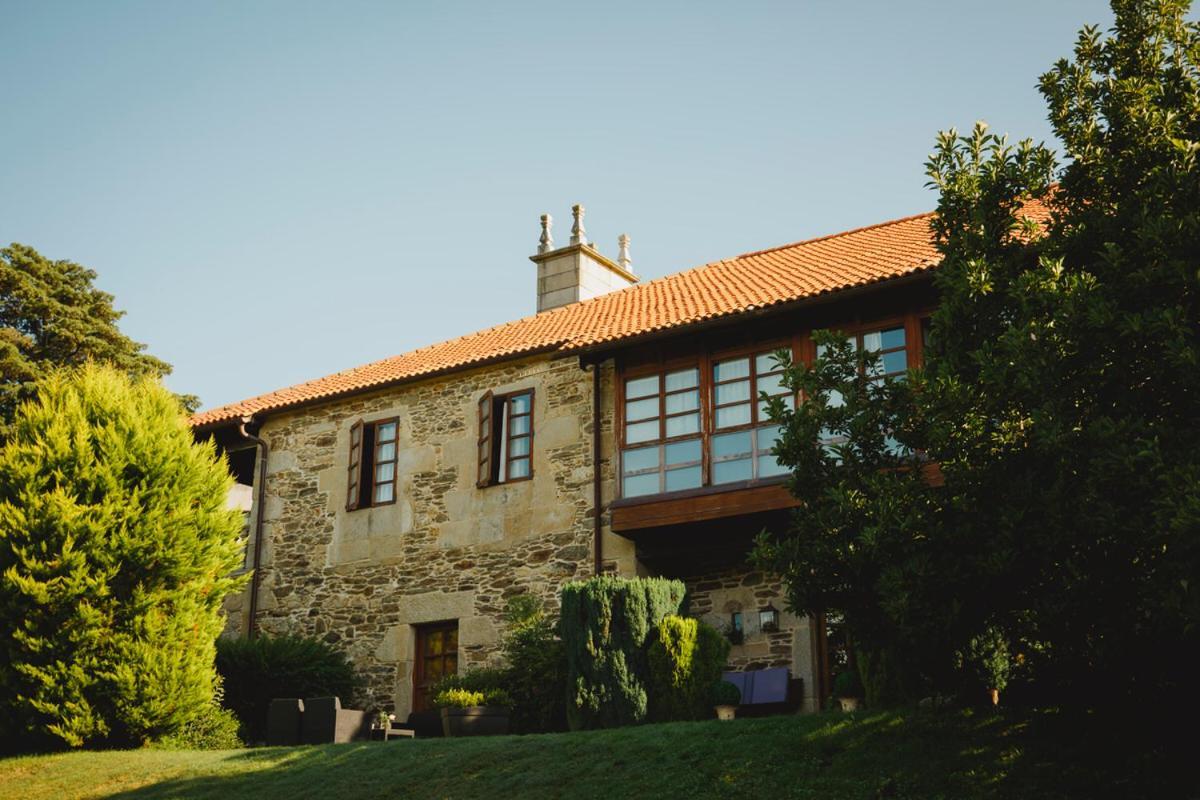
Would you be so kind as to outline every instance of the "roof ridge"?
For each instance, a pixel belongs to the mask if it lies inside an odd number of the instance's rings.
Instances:
[[[250,397],[195,413],[191,424],[205,426],[243,414],[266,412],[473,365],[551,350],[566,354],[580,348],[767,307],[793,299],[865,284],[926,268],[937,259],[931,239],[907,230],[894,241],[869,236],[866,242],[854,242],[855,235],[935,216],[929,211],[715,260],[581,301],[527,315]],[[807,245],[845,239],[848,244],[814,248],[813,258],[788,256],[756,258],[795,248],[803,254]],[[736,277],[746,270],[763,272],[744,276],[745,284]],[[809,266],[797,270],[798,262]]]
[[[856,228],[789,243],[759,250],[743,253],[726,260],[736,260],[775,252],[793,247],[807,245],[873,230],[880,228],[912,221],[925,217],[932,217],[936,215],[936,211],[928,211]]]

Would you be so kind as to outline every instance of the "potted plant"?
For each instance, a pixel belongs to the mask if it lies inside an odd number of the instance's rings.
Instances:
[[[851,712],[858,710],[864,691],[859,675],[855,669],[848,668],[838,673],[833,682],[833,695],[838,701],[842,711]]]
[[[735,718],[737,708],[741,699],[741,691],[737,686],[727,681],[722,680],[715,684],[713,690],[713,700],[718,720],[728,721]]]
[[[1005,689],[1012,671],[1012,660],[1007,640],[999,627],[989,626],[984,632],[970,640],[966,652],[961,658],[973,673],[976,680],[986,691],[986,695],[992,706],[998,706],[1000,692]]]
[[[395,714],[390,713],[385,710],[380,710],[376,712],[374,720],[371,724],[371,730],[381,732],[380,734],[385,741],[387,740],[388,732],[396,718]]]
[[[480,691],[452,688],[438,693],[434,699],[434,705],[440,708],[444,736],[462,736],[504,735],[509,732],[509,716],[512,703],[507,693],[499,689]]]

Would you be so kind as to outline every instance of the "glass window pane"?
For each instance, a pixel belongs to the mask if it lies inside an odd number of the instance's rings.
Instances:
[[[665,446],[665,462],[668,466],[678,464],[697,462],[701,460],[701,443],[699,439],[672,443]]]
[[[636,443],[655,440],[659,438],[659,423],[656,419],[648,422],[630,424],[626,426],[626,443]]]
[[[760,401],[758,406],[759,412],[759,417],[760,421],[768,421],[767,410],[767,402]],[[795,409],[795,399],[793,395],[784,395],[782,398],[785,406],[792,409]]]
[[[745,424],[750,422],[751,407],[749,403],[724,408],[716,409],[716,428],[722,428]]]
[[[712,457],[714,461],[732,456],[749,455],[752,449],[751,431],[742,431],[730,434],[725,434],[712,437],[711,444]]]
[[[657,417],[659,412],[659,398],[656,396],[650,398],[626,403],[626,420],[639,420]]]
[[[356,426],[351,429],[351,441],[352,445],[357,445],[361,437],[361,426]]]
[[[518,457],[527,456],[529,452],[530,441],[529,437],[518,437],[510,440],[509,444],[508,455],[511,457]]]
[[[665,391],[670,392],[698,386],[699,374],[698,368],[691,368],[667,373],[665,377]]]
[[[782,382],[782,374],[776,374],[778,375],[760,376],[757,381],[757,387],[760,393],[766,391],[769,395],[781,394],[787,391]]]
[[[701,487],[701,466],[695,466],[679,469],[669,470],[665,473],[666,491],[676,491]]]
[[[395,472],[395,464],[390,462],[378,464],[375,469],[375,482],[388,482],[393,479]]]
[[[776,356],[776,350],[771,352],[760,354],[755,357],[755,371],[760,375],[764,373],[777,371],[782,368]]]
[[[387,462],[395,460],[396,450],[396,444],[393,442],[389,442],[378,447],[376,459],[377,462]]]
[[[510,397],[511,413],[515,415],[525,414],[529,413],[531,405],[531,394],[525,393]]]
[[[758,477],[761,478],[771,477],[788,473],[787,468],[781,465],[774,456],[769,455],[758,456]]]
[[[657,472],[635,476],[626,476],[623,480],[623,488],[622,493],[623,497],[633,497],[659,493],[659,476]]]
[[[749,358],[741,358],[720,362],[714,365],[714,377],[716,381],[724,381],[739,378],[748,377],[750,373],[750,362]]]
[[[903,372],[907,369],[907,359],[906,350],[894,351],[896,352],[887,353],[882,356],[882,364],[883,372],[889,374]]]
[[[659,394],[659,375],[651,375],[645,377],[628,380],[626,382],[626,398],[630,399]]]
[[[517,458],[510,460],[508,466],[508,478],[513,479],[528,477],[530,473],[530,462],[528,458]]]
[[[530,416],[512,417],[509,422],[509,433],[512,435],[519,435],[528,434],[530,427]]]
[[[746,380],[730,383],[716,385],[715,390],[716,403],[719,405],[748,400],[750,399],[750,382]]]
[[[394,441],[396,437],[396,423],[390,422],[378,426],[377,431],[377,442],[383,442]]]
[[[374,492],[374,503],[387,503],[392,501],[394,497],[394,485],[391,483],[376,485]]]
[[[862,334],[862,348],[867,351],[876,351],[881,349],[881,331],[873,331]]]
[[[763,453],[769,453],[773,448],[775,442],[778,438],[781,430],[779,426],[768,426],[757,429],[756,434],[757,439],[756,444],[758,452]]]
[[[699,390],[691,390],[667,395],[665,399],[666,413],[670,414],[699,409]]]
[[[718,484],[736,481],[749,480],[752,476],[752,462],[749,458],[733,461],[713,462],[713,483]]]
[[[666,436],[671,437],[700,432],[700,418],[698,413],[693,413],[675,417],[666,418]]]
[[[902,347],[905,345],[905,332],[903,326],[882,331],[880,335],[882,349],[888,349]]]
[[[651,469],[656,469],[659,465],[659,446],[648,447],[623,451],[623,469],[624,473],[636,472]]]
[[[425,677],[429,679],[441,678],[443,672],[442,665],[442,660],[440,659],[427,660],[425,668]]]
[[[442,653],[442,631],[430,632],[427,637],[426,656],[439,655]]]

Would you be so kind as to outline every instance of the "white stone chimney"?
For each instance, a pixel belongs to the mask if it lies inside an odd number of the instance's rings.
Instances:
[[[555,250],[551,231],[552,219],[548,213],[541,216],[542,230],[537,254],[529,258],[537,265],[537,312],[542,312],[625,288],[639,282],[632,270],[628,251],[630,238],[624,233],[619,238],[620,255],[616,263],[603,255],[587,240],[584,225],[584,207],[578,204],[572,207],[573,219],[570,242],[567,246]]]

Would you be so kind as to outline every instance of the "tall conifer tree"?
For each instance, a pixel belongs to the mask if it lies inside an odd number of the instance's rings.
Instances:
[[[0,453],[0,738],[25,746],[82,745],[96,743],[139,744],[175,730],[199,712],[213,695],[214,643],[223,626],[221,600],[239,584],[230,574],[241,565],[241,515],[224,508],[231,478],[211,445],[195,443],[177,399],[153,379],[132,379],[112,367],[87,365],[73,370],[58,370],[39,382],[36,399],[21,406]]]

